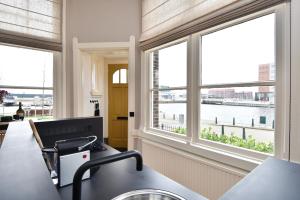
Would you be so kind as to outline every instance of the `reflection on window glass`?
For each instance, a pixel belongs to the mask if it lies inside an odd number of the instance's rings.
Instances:
[[[271,14],[223,29],[201,37],[202,67],[200,90],[201,101],[200,108],[200,138],[266,153],[274,153],[275,105],[275,79],[276,75],[275,56],[275,15]],[[236,84],[236,88],[231,86],[225,84]],[[222,86],[215,89],[215,85]]]
[[[249,82],[275,80],[275,67],[274,63],[275,47],[275,14],[272,14],[252,20],[206,35],[202,36],[202,85],[213,84]]]
[[[113,77],[113,83],[116,84],[120,83],[120,71],[118,70],[114,72]]]
[[[127,83],[127,69],[120,69],[120,83]]]

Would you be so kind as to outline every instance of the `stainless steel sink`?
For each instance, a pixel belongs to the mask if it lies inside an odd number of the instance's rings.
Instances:
[[[177,195],[170,192],[160,190],[146,189],[144,190],[137,190],[128,192],[120,195],[112,199],[113,200],[187,200]]]

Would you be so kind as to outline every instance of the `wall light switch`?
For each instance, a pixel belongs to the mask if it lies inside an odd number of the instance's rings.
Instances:
[[[134,117],[134,112],[129,112],[129,116],[132,117]]]

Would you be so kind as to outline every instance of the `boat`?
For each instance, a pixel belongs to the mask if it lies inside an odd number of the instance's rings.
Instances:
[[[11,106],[15,105],[15,98],[14,97],[10,95],[6,95],[4,99],[3,100],[3,105],[6,106]]]

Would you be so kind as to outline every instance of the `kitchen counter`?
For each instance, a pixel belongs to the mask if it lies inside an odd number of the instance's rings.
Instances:
[[[243,179],[222,196],[219,200],[285,200],[300,200],[300,165],[298,164],[270,157],[266,160],[259,166],[256,168]]]
[[[38,145],[33,136],[28,122],[21,122],[19,123],[10,123],[0,153],[0,194],[1,200],[19,200],[23,199],[38,200],[72,200],[72,185],[61,188],[56,188],[53,184]],[[157,189],[169,191],[181,196],[189,200],[204,200],[207,199],[144,165],[143,171],[136,171],[134,158],[104,165],[88,180],[83,181],[82,188],[82,200],[109,200],[123,193],[134,190],[141,189]],[[120,153],[107,145],[107,150],[102,152],[93,153],[93,159],[115,154]]]
[[[29,123],[24,121],[25,122],[11,122],[8,127],[5,137],[0,150],[0,200],[22,200],[26,199],[31,200],[52,200],[61,199],[57,190],[52,181],[38,145],[32,133]]]
[[[129,159],[120,161],[104,165],[99,169],[97,173],[93,175],[91,179],[83,181],[82,188],[82,200],[93,200],[100,199],[97,197],[101,197],[101,200],[109,200],[119,195],[133,190],[142,189],[158,189],[172,192],[177,194],[189,200],[203,200],[207,198],[205,198],[170,179],[162,175],[148,167],[144,165],[143,171],[136,171],[136,159]],[[58,190],[62,198],[62,199],[71,200],[72,188],[71,186],[67,186],[59,189]],[[92,156],[95,158],[95,153],[97,158],[119,153],[119,152],[108,146],[106,146],[107,150],[106,151],[94,153]]]

